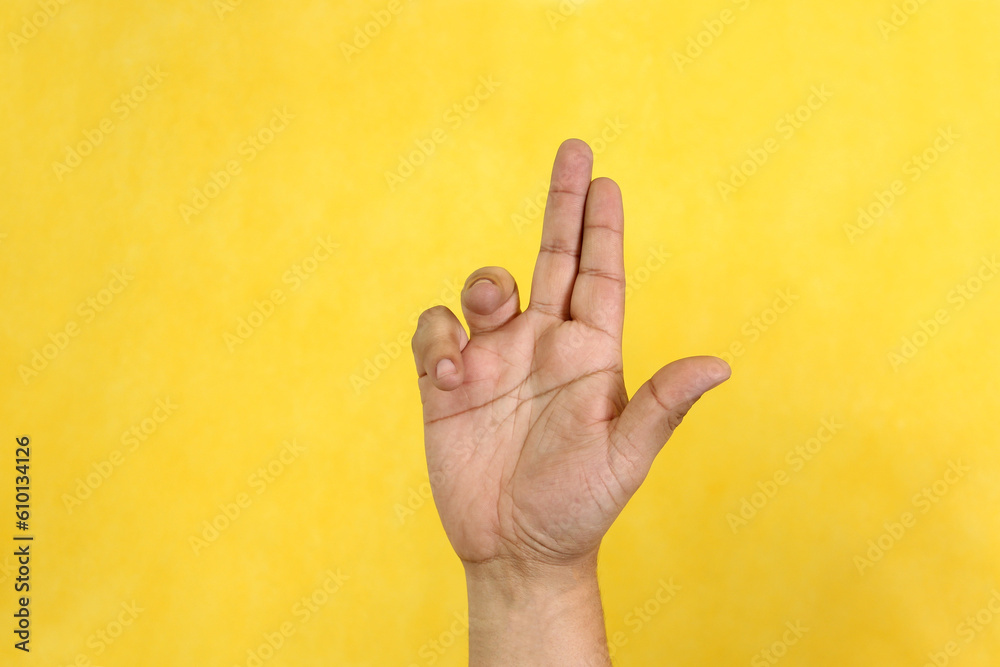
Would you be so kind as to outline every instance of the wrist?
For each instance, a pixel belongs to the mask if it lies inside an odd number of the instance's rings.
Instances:
[[[472,592],[488,595],[491,599],[515,606],[537,598],[543,601],[556,601],[566,595],[571,595],[584,591],[593,591],[597,580],[597,551],[563,563],[548,563],[535,560],[508,558],[497,558],[483,562],[463,562],[467,584]]]
[[[482,563],[464,563],[468,592],[469,609],[470,663],[473,667],[506,664],[531,665],[610,665],[597,577],[596,552],[571,563],[553,564],[498,559]]]

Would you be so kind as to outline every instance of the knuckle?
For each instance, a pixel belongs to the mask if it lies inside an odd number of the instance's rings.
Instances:
[[[448,310],[444,305],[435,305],[423,311],[418,318],[417,323],[417,328],[419,329],[428,327],[432,325],[444,315]]]
[[[440,317],[445,316],[451,311],[445,306],[440,304],[430,307],[426,312],[433,314],[434,317]]]
[[[679,427],[686,415],[687,411],[678,411],[668,414],[667,419],[668,427],[671,433]]]

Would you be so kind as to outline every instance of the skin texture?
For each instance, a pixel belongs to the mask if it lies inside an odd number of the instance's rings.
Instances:
[[[503,267],[484,267],[470,274],[462,293],[462,310],[470,331],[443,305],[423,312],[412,341],[423,411],[426,455],[435,503],[448,538],[466,570],[470,610],[470,664],[609,664],[595,568],[600,541],[647,475],[656,455],[700,395],[729,378],[729,365],[714,356],[689,357],[664,366],[629,399],[623,380],[621,347],[625,294],[622,198],[616,182],[606,178],[591,180],[593,155],[586,143],[570,138],[559,147],[554,163],[528,308],[522,312],[516,281]]]

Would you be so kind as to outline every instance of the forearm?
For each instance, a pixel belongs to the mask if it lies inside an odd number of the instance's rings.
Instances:
[[[594,667],[610,666],[599,588],[597,580],[595,559],[573,566],[546,566],[533,569],[530,573],[497,562],[466,566],[469,612],[470,667],[491,667],[496,665],[551,666],[568,665]]]

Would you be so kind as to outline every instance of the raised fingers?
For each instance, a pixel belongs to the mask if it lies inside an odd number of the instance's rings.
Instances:
[[[501,327],[520,313],[519,295],[515,280],[507,270],[500,267],[484,267],[472,273],[467,280],[462,292],[462,308],[471,336],[487,333]]]
[[[585,203],[591,180],[593,158],[592,151],[586,143],[578,139],[568,139],[560,145],[553,166],[549,191],[544,214],[540,248],[532,279],[529,309],[533,309],[564,319],[570,317],[570,302],[579,262]]]
[[[445,306],[436,306],[423,312],[418,319],[417,328],[411,341],[418,377],[429,376],[436,388],[449,391],[461,386],[464,376],[464,367],[461,353],[468,342],[468,337],[458,318]]]
[[[586,201],[583,225],[583,237],[579,267],[572,293],[570,314],[572,318],[607,333],[616,340],[621,340],[624,317],[625,277],[623,254],[623,211],[621,193],[616,183],[609,178],[597,178],[590,186]]]

